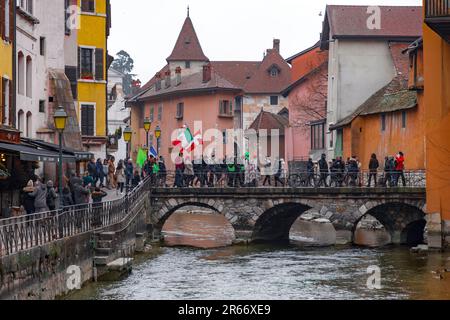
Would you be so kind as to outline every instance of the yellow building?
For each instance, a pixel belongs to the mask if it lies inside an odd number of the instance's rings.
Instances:
[[[15,124],[14,116],[15,112],[14,104],[15,106],[14,83],[14,62],[14,48],[15,28],[14,23],[15,9],[14,5],[15,1],[12,0],[0,1],[0,141],[14,143],[19,143],[20,136],[17,131],[14,130]]]
[[[80,26],[77,34],[78,54],[78,112],[83,143],[86,150],[92,152],[96,158],[106,158],[107,128],[107,72],[110,60],[107,53],[107,39],[109,35],[111,13],[109,0],[77,0],[81,9]]]
[[[429,234],[429,245],[433,247],[450,246],[450,125],[450,2],[446,0],[424,0],[425,16],[425,22],[423,36],[424,78],[424,92],[426,139],[427,193],[427,212],[429,216],[428,230]]]

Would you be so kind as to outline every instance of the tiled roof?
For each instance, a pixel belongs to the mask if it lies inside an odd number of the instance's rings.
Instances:
[[[289,119],[281,115],[272,113],[270,112],[262,111],[255,120],[249,128],[257,131],[264,129],[269,130],[276,129],[280,130],[280,135],[284,135],[285,129],[289,124]]]
[[[140,96],[139,95],[139,100],[144,100],[158,98],[163,96],[179,94],[189,92],[197,92],[207,91],[215,89],[230,90],[235,90],[239,91],[240,87],[237,86],[225,79],[223,77],[213,70],[211,70],[211,80],[207,82],[203,82],[203,73],[196,73],[182,78],[181,82],[177,87],[173,80],[170,87],[166,88],[163,80],[162,85],[160,90],[156,91],[154,86],[148,90]]]
[[[291,69],[289,65],[276,50],[270,49],[262,62],[252,76],[246,83],[243,90],[247,93],[280,93],[291,83]],[[270,74],[270,69],[274,66],[279,69],[279,75],[273,78]]]
[[[184,23],[175,46],[171,55],[167,59],[167,61],[206,61],[210,60],[204,54],[195,30],[191,18],[187,17]]]
[[[381,11],[381,29],[370,29],[366,26],[371,15],[367,13],[368,6],[327,5],[324,27],[322,34],[322,48],[326,47],[326,42],[330,37],[334,38],[355,37],[378,37],[394,39],[403,38],[416,38],[422,36],[423,12],[422,6],[378,6]]]
[[[238,86],[243,88],[256,71],[261,63],[256,61],[212,61],[211,64],[213,69],[225,78],[232,82]]]

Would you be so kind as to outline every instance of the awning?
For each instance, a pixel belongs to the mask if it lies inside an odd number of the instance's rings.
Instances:
[[[20,154],[20,160],[25,161],[51,162],[59,162],[59,153],[46,150],[40,149],[22,144],[19,145],[13,144],[0,143],[0,151],[3,150]],[[76,157],[73,155],[63,154],[63,162],[76,162]]]
[[[59,155],[59,145],[54,144],[40,140],[36,140],[32,139],[22,138],[21,140],[26,143],[39,148],[42,149],[48,150],[52,152],[57,152]],[[90,152],[82,151],[77,151],[73,149],[67,147],[63,147],[63,153],[66,154],[74,156],[76,159],[76,161],[87,161],[94,157],[94,154]]]

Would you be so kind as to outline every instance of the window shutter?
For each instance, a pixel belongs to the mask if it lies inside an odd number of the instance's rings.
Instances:
[[[5,84],[5,80],[2,76],[1,81],[1,99],[0,103],[1,117],[1,123],[3,124],[5,120],[5,113],[6,95]]]
[[[82,105],[81,117],[81,121],[82,135],[87,136],[94,136],[95,134],[94,129],[95,131],[95,125],[94,121],[95,117],[94,118],[95,107],[90,105],[84,105],[83,107]]]
[[[223,106],[224,104],[222,100],[220,100],[219,103],[219,114],[222,115],[224,114]]]
[[[81,49],[82,48],[78,47],[77,54],[77,79],[81,79]]]
[[[3,24],[4,24],[4,37],[3,37],[6,41],[10,41],[11,33],[11,22],[14,20],[11,20],[11,11],[10,1],[15,1],[13,0],[2,0],[1,2],[5,3],[4,4],[4,11],[3,17],[5,20]]]
[[[15,119],[15,111],[13,103],[13,85],[12,81],[9,81],[9,120],[9,125],[15,127],[16,120]]]
[[[100,48],[97,48],[95,51],[95,79],[98,80],[104,80],[104,50]]]
[[[74,100],[77,100],[77,67],[67,66],[65,68],[65,73],[70,83],[73,97]]]
[[[0,18],[1,16],[0,23],[0,35],[1,39],[5,40],[5,22],[3,21],[5,16],[5,0],[0,0]]]

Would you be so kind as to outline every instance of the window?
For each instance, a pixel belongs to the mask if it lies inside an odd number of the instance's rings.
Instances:
[[[186,69],[190,69],[191,67],[191,62],[190,61],[186,61],[185,63],[185,67]]]
[[[82,12],[95,13],[95,0],[81,0],[81,10]]]
[[[26,119],[26,137],[31,138],[32,136],[32,114],[31,112],[27,112]]]
[[[382,132],[386,131],[386,116],[387,115],[383,114],[381,116],[381,130]]]
[[[179,103],[178,102],[177,107],[176,119],[181,120],[184,118],[184,103]]]
[[[40,100],[39,103],[39,112],[41,113],[45,113],[45,100]]]
[[[33,82],[32,84],[33,77],[33,73],[34,75],[32,68],[33,68],[32,59],[30,56],[27,56],[26,63],[26,95],[27,97],[32,98],[32,88]]]
[[[25,134],[24,129],[25,129],[24,124],[25,126],[25,115],[23,110],[19,110],[18,115],[17,129],[22,133]]]
[[[320,150],[325,148],[325,122],[321,122],[321,123],[312,124],[311,127],[311,149],[314,150]]]
[[[2,77],[1,82],[1,86],[0,90],[1,94],[0,98],[1,116],[1,123],[5,125],[9,125],[10,123],[10,83],[8,79]]]
[[[0,7],[2,10],[0,13],[1,17],[0,21],[2,21],[0,27],[0,32],[1,38],[5,40],[5,41],[9,41],[10,33],[10,1],[14,1],[12,0],[1,0],[4,5],[4,11],[3,11],[3,7],[1,5]]]
[[[34,10],[33,9],[33,1],[35,0],[19,0],[17,4],[21,9],[27,12],[32,15],[33,15]]]
[[[227,134],[227,130],[223,130],[223,144],[226,145],[227,143],[227,138],[228,138]]]
[[[70,7],[71,5],[71,0],[65,0],[65,10],[64,14],[65,20],[64,18],[65,24],[65,35],[70,35],[71,33],[71,29],[69,25],[70,24],[69,20],[71,17]]]
[[[95,134],[95,106],[93,105],[81,105],[81,134],[84,136],[94,136]]]
[[[279,97],[277,96],[271,96],[270,99],[270,104],[273,106],[278,106],[279,104]]]
[[[275,65],[274,65],[269,69],[269,73],[271,77],[277,77],[279,75],[280,69]]]
[[[45,56],[45,43],[46,45],[45,37],[40,37],[40,54],[41,56]]]
[[[93,67],[94,49],[84,48],[80,48],[80,78],[83,79],[88,79],[92,80],[94,79],[93,70],[94,72]]]
[[[18,67],[18,84],[17,82],[18,88],[18,92],[20,95],[24,95],[25,91],[24,92],[25,82],[25,58],[23,53],[19,51],[18,56],[18,63],[17,61]]]
[[[407,115],[406,111],[403,111],[402,114],[402,128],[405,129],[406,127],[407,119]]]
[[[158,121],[162,121],[163,106],[161,103],[158,107]]]
[[[154,110],[155,112],[154,106],[151,106],[150,109],[150,119],[152,123],[154,120]]]
[[[229,117],[233,116],[233,112],[232,105],[231,101],[227,100],[221,100],[219,103],[219,116],[228,117]]]
[[[70,83],[71,87],[72,95],[74,100],[77,100],[77,67],[71,66],[65,66],[65,73]]]

